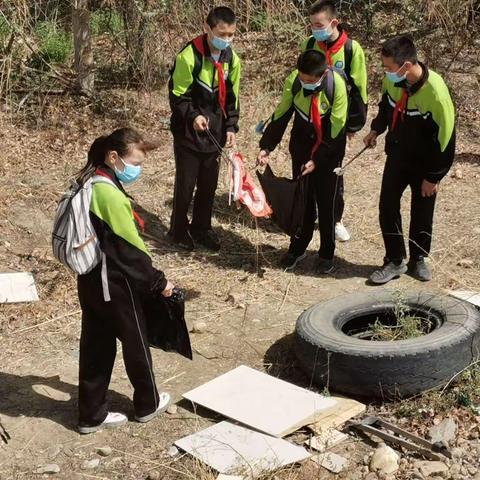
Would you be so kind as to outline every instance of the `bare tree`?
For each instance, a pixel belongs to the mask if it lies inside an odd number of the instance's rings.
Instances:
[[[75,70],[77,75],[76,88],[79,93],[89,95],[94,91],[94,63],[90,27],[90,17],[89,0],[73,0],[72,23],[74,42],[75,62],[74,60]]]

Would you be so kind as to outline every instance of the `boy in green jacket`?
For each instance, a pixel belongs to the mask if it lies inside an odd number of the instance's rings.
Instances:
[[[453,162],[455,150],[455,110],[448,88],[440,75],[418,61],[416,49],[412,40],[406,36],[399,36],[386,41],[382,49],[382,60],[385,71],[382,96],[377,117],[373,120],[370,133],[364,139],[365,145],[374,147],[378,136],[387,131],[385,149],[387,156],[383,177],[380,200],[380,223],[386,250],[383,267],[370,275],[370,281],[375,284],[384,284],[408,271],[416,278],[423,281],[431,280],[432,274],[425,260],[430,251],[435,203],[440,181],[448,172]],[[412,191],[409,242],[410,262],[405,263],[406,253],[400,211],[401,196],[409,185]]]
[[[306,255],[306,250],[313,236],[315,219],[315,210],[317,205],[321,243],[317,269],[320,274],[332,273],[334,267],[333,260],[335,247],[334,218],[335,197],[338,187],[338,176],[332,171],[341,165],[345,152],[346,136],[345,132],[348,108],[348,96],[346,84],[343,76],[328,67],[323,53],[309,49],[301,54],[297,63],[297,69],[290,74],[286,80],[282,98],[260,141],[260,150],[257,160],[260,165],[266,165],[269,154],[280,142],[293,114],[294,120],[291,132],[289,147],[292,160],[292,169],[294,179],[301,174],[311,174],[308,184],[308,202],[302,231],[299,237],[291,237],[289,250],[281,262],[283,268],[291,271]]]
[[[349,139],[362,129],[366,122],[368,101],[367,88],[368,84],[365,54],[359,43],[349,37],[341,25],[338,16],[338,12],[333,0],[318,0],[311,6],[309,11],[312,35],[302,43],[301,50],[314,49],[321,51],[325,54],[329,66],[343,70],[347,79],[349,88],[349,110],[346,131]],[[350,240],[350,235],[342,222],[344,207],[344,190],[343,177],[339,178],[339,189],[336,199],[335,221],[336,219],[335,231],[337,240],[346,241]]]
[[[236,30],[236,18],[234,13],[229,7],[216,7],[209,12],[204,28],[206,32],[188,43],[176,57],[169,81],[169,95],[171,110],[171,130],[173,135],[176,170],[173,208],[169,235],[175,244],[187,250],[193,250],[196,242],[216,252],[220,247],[219,241],[211,229],[211,217],[219,170],[219,147],[232,147],[235,142],[235,135],[238,130],[239,104],[240,59],[230,46]],[[191,224],[188,220],[187,214],[196,187]]]

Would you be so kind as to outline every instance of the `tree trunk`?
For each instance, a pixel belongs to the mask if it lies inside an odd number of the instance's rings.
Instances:
[[[73,0],[72,24],[74,40],[75,62],[75,70],[77,75],[76,86],[78,93],[89,95],[93,93],[94,87],[94,64],[90,28],[90,19],[89,0]]]

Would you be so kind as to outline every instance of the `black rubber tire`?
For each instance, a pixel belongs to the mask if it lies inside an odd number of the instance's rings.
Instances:
[[[423,292],[407,292],[402,295],[402,301],[413,308],[434,316],[438,324],[433,331],[420,337],[398,341],[370,341],[348,336],[341,328],[348,322],[363,315],[377,314],[394,306],[394,290],[382,289],[367,292],[344,295],[314,306],[302,313],[297,321],[295,340],[295,352],[301,368],[307,373],[314,384],[325,386],[332,391],[351,396],[388,399],[408,397],[443,384],[479,357],[480,331],[480,312],[471,304],[450,296]]]

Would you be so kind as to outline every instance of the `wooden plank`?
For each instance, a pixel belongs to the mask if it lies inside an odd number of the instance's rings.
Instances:
[[[308,426],[315,434],[319,435],[340,427],[352,418],[366,411],[366,405],[354,400],[342,397],[330,397],[336,400],[335,405],[324,411],[316,415],[315,422]]]

